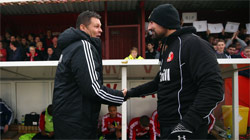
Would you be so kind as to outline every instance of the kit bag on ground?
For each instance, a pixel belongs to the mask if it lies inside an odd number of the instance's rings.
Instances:
[[[25,116],[25,120],[24,125],[27,126],[38,126],[39,125],[39,121],[40,115],[34,112],[29,113],[31,114],[26,114]]]

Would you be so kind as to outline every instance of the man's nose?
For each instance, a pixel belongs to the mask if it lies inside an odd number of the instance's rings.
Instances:
[[[148,30],[151,30],[152,28],[152,23],[150,21],[148,25]]]

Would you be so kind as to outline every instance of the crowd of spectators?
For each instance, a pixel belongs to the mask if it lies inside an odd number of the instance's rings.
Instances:
[[[213,46],[216,55],[218,59],[223,58],[250,58],[250,35],[246,34],[246,29],[242,28],[238,31],[234,33],[227,33],[223,31],[221,32],[223,33],[215,34],[211,34],[209,30],[206,32],[198,32],[197,35],[206,40]],[[161,48],[162,44],[161,41],[151,40],[150,33],[151,32],[146,32],[146,45],[147,43],[146,49],[147,47],[146,55],[146,59],[150,59],[155,58],[155,59],[159,58],[159,53],[161,52]]]
[[[57,48],[57,36],[52,36],[52,34],[50,30],[49,31],[48,29],[46,37],[42,34],[38,35],[30,34],[26,36],[19,36],[13,35],[8,32],[6,32],[4,36],[0,36],[0,61],[42,61],[59,60],[60,55],[61,53],[60,49]]]
[[[52,36],[52,31],[48,30],[46,35],[41,34],[37,35],[31,34],[24,36],[13,35],[8,32],[6,32],[4,36],[0,36],[0,61],[42,61],[59,60],[61,52],[57,47],[57,36]],[[234,33],[225,33],[223,30],[222,33],[216,34],[211,34],[209,30],[206,32],[199,32],[196,34],[208,41],[213,47],[215,51],[215,55],[216,55],[218,59],[223,58],[250,58],[250,35],[246,34],[246,29],[242,28],[240,30]],[[149,32],[146,32],[146,50],[145,59],[159,59],[162,44],[161,41],[152,40]],[[137,47],[133,47],[134,51]],[[137,56],[133,59],[138,59]],[[126,58],[129,59],[129,56]]]

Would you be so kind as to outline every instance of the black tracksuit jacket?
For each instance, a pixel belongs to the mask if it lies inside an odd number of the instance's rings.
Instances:
[[[58,46],[62,51],[56,73],[53,97],[53,117],[55,136],[56,139],[96,139],[96,136],[98,121],[99,114],[101,106],[101,103],[110,104],[114,104],[118,105],[122,104],[124,99],[123,94],[121,91],[111,89],[103,86],[102,62],[101,47],[101,43],[100,39],[92,38],[84,32],[73,28],[69,28],[62,33],[59,37],[58,42]]]
[[[163,39],[163,46],[160,59],[161,63],[160,71],[156,76],[154,80],[130,90],[127,94],[128,97],[137,97],[149,94],[157,91],[157,108],[159,116],[159,120],[161,127],[167,127],[174,126],[179,123],[182,123],[188,130],[194,131],[203,125],[209,123],[209,115],[217,105],[220,102],[224,99],[223,82],[218,64],[216,58],[215,53],[210,44],[206,41],[195,35],[195,29],[192,27],[185,27],[178,30],[169,36]]]

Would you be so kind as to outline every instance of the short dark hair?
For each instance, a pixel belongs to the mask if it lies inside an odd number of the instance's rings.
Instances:
[[[146,45],[150,44],[154,46],[154,42],[152,41],[146,43],[148,44]]]
[[[18,46],[19,48],[19,43],[17,41],[13,41],[9,43],[11,44],[17,48]]]
[[[108,105],[108,108],[112,107],[116,107],[117,109],[117,106],[113,105]]]
[[[150,120],[148,116],[144,115],[145,116],[141,116],[140,120],[140,124],[144,127],[148,127],[150,122]]]
[[[52,116],[53,112],[53,107],[51,103],[47,108],[48,114]]]
[[[228,47],[228,49],[231,48],[236,48],[235,44],[230,44]]]
[[[99,19],[101,19],[101,16],[98,14],[96,12],[87,10],[88,11],[85,11],[78,15],[78,17],[76,23],[76,28],[79,29],[80,29],[80,25],[83,24],[86,26],[88,26],[90,23],[90,19],[93,17]]]

